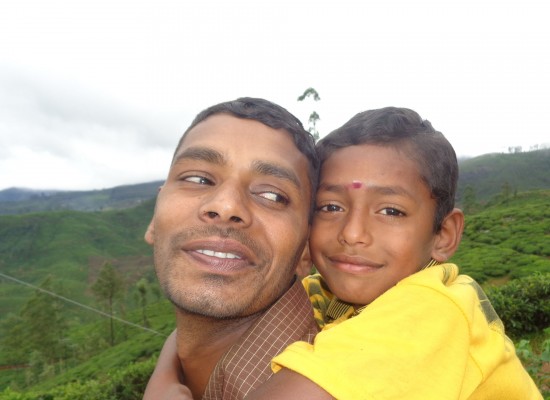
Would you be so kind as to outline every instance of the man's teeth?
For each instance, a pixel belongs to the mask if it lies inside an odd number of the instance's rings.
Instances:
[[[218,252],[210,250],[197,250],[197,252],[208,256],[220,258],[235,259],[240,259],[240,257],[232,253]]]

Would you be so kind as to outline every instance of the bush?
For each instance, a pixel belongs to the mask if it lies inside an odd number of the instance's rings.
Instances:
[[[500,287],[492,287],[487,290],[487,295],[504,324],[507,334],[512,338],[517,340],[523,337],[529,336],[535,333],[540,333],[546,328],[550,326],[550,273],[543,274],[537,273],[533,275],[513,280]]]
[[[141,399],[145,390],[146,385],[156,362],[156,358],[152,358],[147,361],[134,363],[123,369],[114,373],[106,379],[102,380],[88,380],[85,382],[74,382],[57,387],[46,392],[37,393],[39,392],[22,394],[11,390],[9,388],[0,393],[0,399],[5,400],[36,400],[40,399],[71,400],[132,400]]]

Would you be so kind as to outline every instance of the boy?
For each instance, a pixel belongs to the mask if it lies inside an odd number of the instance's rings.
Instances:
[[[278,372],[247,399],[475,399],[542,399],[541,395],[517,358],[512,342],[505,336],[502,324],[483,292],[471,278],[459,274],[456,265],[443,263],[452,256],[459,244],[463,228],[463,213],[453,207],[458,170],[455,152],[444,136],[412,110],[390,107],[361,113],[319,142],[318,148],[322,163],[321,178],[316,200],[316,210],[310,236],[310,250],[313,262],[321,274],[304,279],[319,323],[324,327],[312,344],[295,342],[273,360],[273,370]]]

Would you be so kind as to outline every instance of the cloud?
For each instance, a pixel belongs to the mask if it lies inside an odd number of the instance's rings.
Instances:
[[[3,67],[0,71],[0,170],[8,172],[0,175],[0,187],[20,186],[22,182],[35,188],[54,188],[65,189],[96,188],[131,182],[122,180],[141,181],[158,179],[164,176],[172,152],[181,132],[177,121],[152,117],[129,108],[78,87],[68,87],[65,81],[46,79],[35,75],[29,76]]]

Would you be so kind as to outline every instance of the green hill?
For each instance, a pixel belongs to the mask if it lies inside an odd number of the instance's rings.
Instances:
[[[461,272],[472,276],[481,283],[486,282],[499,284],[511,279],[530,275],[536,272],[550,273],[550,195],[550,189],[519,193],[508,198],[494,201],[477,213],[466,216],[465,228],[461,244],[453,259],[461,268]]]
[[[125,276],[128,286],[144,276],[154,277],[151,248],[144,242],[143,235],[153,212],[154,200],[149,200],[134,208],[101,212],[92,212],[62,211],[14,215],[0,216],[0,272],[32,284],[38,284],[50,275],[62,291],[63,295],[85,303],[90,303],[89,285],[97,278],[99,268],[106,262],[110,262]],[[18,309],[29,295],[17,285],[0,278],[0,319],[9,312]]]
[[[95,211],[130,208],[155,197],[158,189],[163,181],[156,181],[142,184],[120,186],[108,189],[87,191],[47,191],[11,188],[0,191],[0,215],[17,214],[46,211],[72,210],[81,211]]]
[[[458,204],[463,204],[465,190],[468,186],[473,188],[477,201],[484,203],[505,190],[512,193],[540,189],[550,189],[550,149],[543,149],[534,151],[509,154],[488,154],[474,158],[459,161],[459,178],[457,196]]]
[[[49,319],[63,318],[64,322],[60,340],[62,352],[54,364],[47,363],[39,351],[26,347],[29,334],[21,322],[22,311],[34,297],[40,307],[46,309],[47,297],[37,297],[37,291],[0,278],[0,398],[15,399],[57,398],[62,392],[67,399],[67,393],[87,393],[87,397],[72,398],[94,399],[94,393],[111,391],[114,398],[140,398],[139,395],[123,395],[118,391],[135,390],[138,394],[143,389],[165,337],[174,328],[173,308],[160,294],[152,266],[151,249],[143,242],[143,234],[153,212],[154,202],[150,200],[134,208],[90,213],[71,211],[0,216],[0,272],[39,286],[47,276],[52,277],[52,288],[57,293],[96,308],[100,307],[89,290],[104,262],[110,262],[123,277],[127,288],[116,315],[136,326],[115,322],[115,346],[108,344],[108,319],[71,304],[60,302],[53,304],[56,315],[47,315]],[[550,189],[515,193],[493,199],[474,213],[466,216],[466,227],[460,249],[452,260],[461,266],[462,272],[473,276],[485,286],[499,285],[538,272],[550,274]],[[143,277],[148,281],[147,305],[140,302],[136,284]],[[147,326],[149,330],[139,329],[136,325]],[[4,390],[9,387],[18,393]]]

